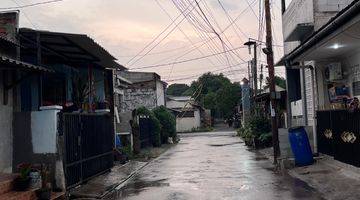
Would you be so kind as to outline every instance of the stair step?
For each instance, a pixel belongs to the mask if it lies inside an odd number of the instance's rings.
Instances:
[[[37,198],[35,193],[36,192],[31,190],[29,191],[20,191],[22,192],[15,191],[11,191],[7,193],[0,195],[0,200],[36,200]]]
[[[13,182],[16,177],[16,175],[12,174],[0,174],[0,195],[4,194],[11,191],[13,188]]]

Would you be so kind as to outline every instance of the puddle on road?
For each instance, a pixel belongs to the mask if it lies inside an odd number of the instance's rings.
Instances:
[[[217,147],[229,146],[232,145],[244,143],[245,142],[232,142],[234,143],[220,144],[208,144],[208,146]]]
[[[163,179],[152,181],[145,181],[141,179],[135,177],[134,180],[120,189],[113,192],[105,197],[104,199],[122,199],[122,197],[126,196],[130,196],[139,194],[143,191],[150,188],[155,187],[167,187],[171,185],[167,182],[165,182],[169,179]]]
[[[268,158],[264,157],[255,157],[254,160],[257,161],[268,160]]]
[[[329,170],[318,170],[316,171],[309,171],[301,173],[300,174],[300,175],[315,174],[328,174],[332,172]]]

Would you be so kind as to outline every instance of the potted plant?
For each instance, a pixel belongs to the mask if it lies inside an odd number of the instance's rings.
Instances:
[[[50,174],[48,166],[44,165],[42,165],[40,173],[41,173],[41,188],[35,192],[39,200],[50,200],[51,196],[51,188],[49,180],[49,174]]]
[[[31,180],[29,175],[31,171],[31,164],[26,163],[22,163],[18,165],[17,168],[18,169],[20,174],[19,175],[14,181],[14,190],[17,191],[24,191],[28,189],[30,185],[30,182]]]

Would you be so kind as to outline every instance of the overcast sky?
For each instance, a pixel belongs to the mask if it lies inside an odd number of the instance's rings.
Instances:
[[[217,36],[212,33],[204,33],[195,28],[187,20],[183,20],[179,26],[183,33],[177,28],[171,33],[146,56],[135,63],[136,58],[128,64],[129,60],[141,50],[169,25],[172,21],[155,0],[64,0],[59,2],[21,9],[20,26],[60,32],[80,33],[87,34],[109,51],[113,55],[118,58],[118,62],[131,69],[159,64],[176,62],[209,55],[221,51],[222,44],[216,38],[213,43],[206,44],[186,55],[177,59],[178,57],[194,48],[192,44],[199,47],[206,38]],[[189,83],[196,78],[195,75],[208,71],[223,72],[233,81],[238,81],[247,75],[247,64],[238,64],[251,59],[247,47],[230,53],[190,62],[155,68],[149,68],[142,71],[154,71],[160,74],[163,80],[183,79],[194,75],[194,79],[179,80],[175,82]],[[248,37],[258,38],[259,22],[259,5],[257,0],[220,0],[233,20],[240,15],[235,26],[228,28],[221,36],[228,49],[241,47]],[[229,19],[217,0],[198,0],[199,4],[203,8],[217,32],[221,32],[230,24]],[[274,41],[275,45],[282,45],[280,1],[273,1],[277,3],[272,6]],[[181,15],[171,0],[157,0],[160,4],[169,14],[174,19]],[[42,2],[47,0],[1,0],[1,7],[7,7],[16,6],[16,2],[20,5]],[[281,57],[283,50],[278,46],[274,48],[276,62]],[[284,70],[280,68],[276,70],[276,75],[283,75]],[[228,62],[232,65],[239,65],[225,69]],[[261,55],[260,62],[266,61],[265,56]],[[255,1],[250,10],[248,5]],[[165,32],[156,43],[168,33]],[[182,17],[178,17],[177,23],[181,21]],[[218,44],[218,48],[213,47]]]

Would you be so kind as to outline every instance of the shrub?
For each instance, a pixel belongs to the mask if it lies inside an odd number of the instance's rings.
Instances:
[[[243,138],[245,142],[248,146],[252,146],[254,145],[257,147],[261,146],[259,147],[267,146],[271,144],[272,136],[270,132],[271,132],[271,127],[270,120],[264,116],[262,115],[254,115],[249,118],[249,120],[242,128],[238,129],[238,135]]]
[[[152,123],[153,134],[152,135],[152,145],[156,147],[162,146],[161,145],[161,125],[159,121],[156,117],[153,112],[148,109],[144,107],[141,107],[137,109],[136,114],[139,115],[144,115],[149,116]]]
[[[163,144],[168,143],[168,138],[170,137],[174,140],[172,141],[176,141],[176,120],[175,116],[171,113],[170,113],[166,107],[162,106],[158,107],[153,110],[155,116],[159,121],[161,125],[161,141]]]

